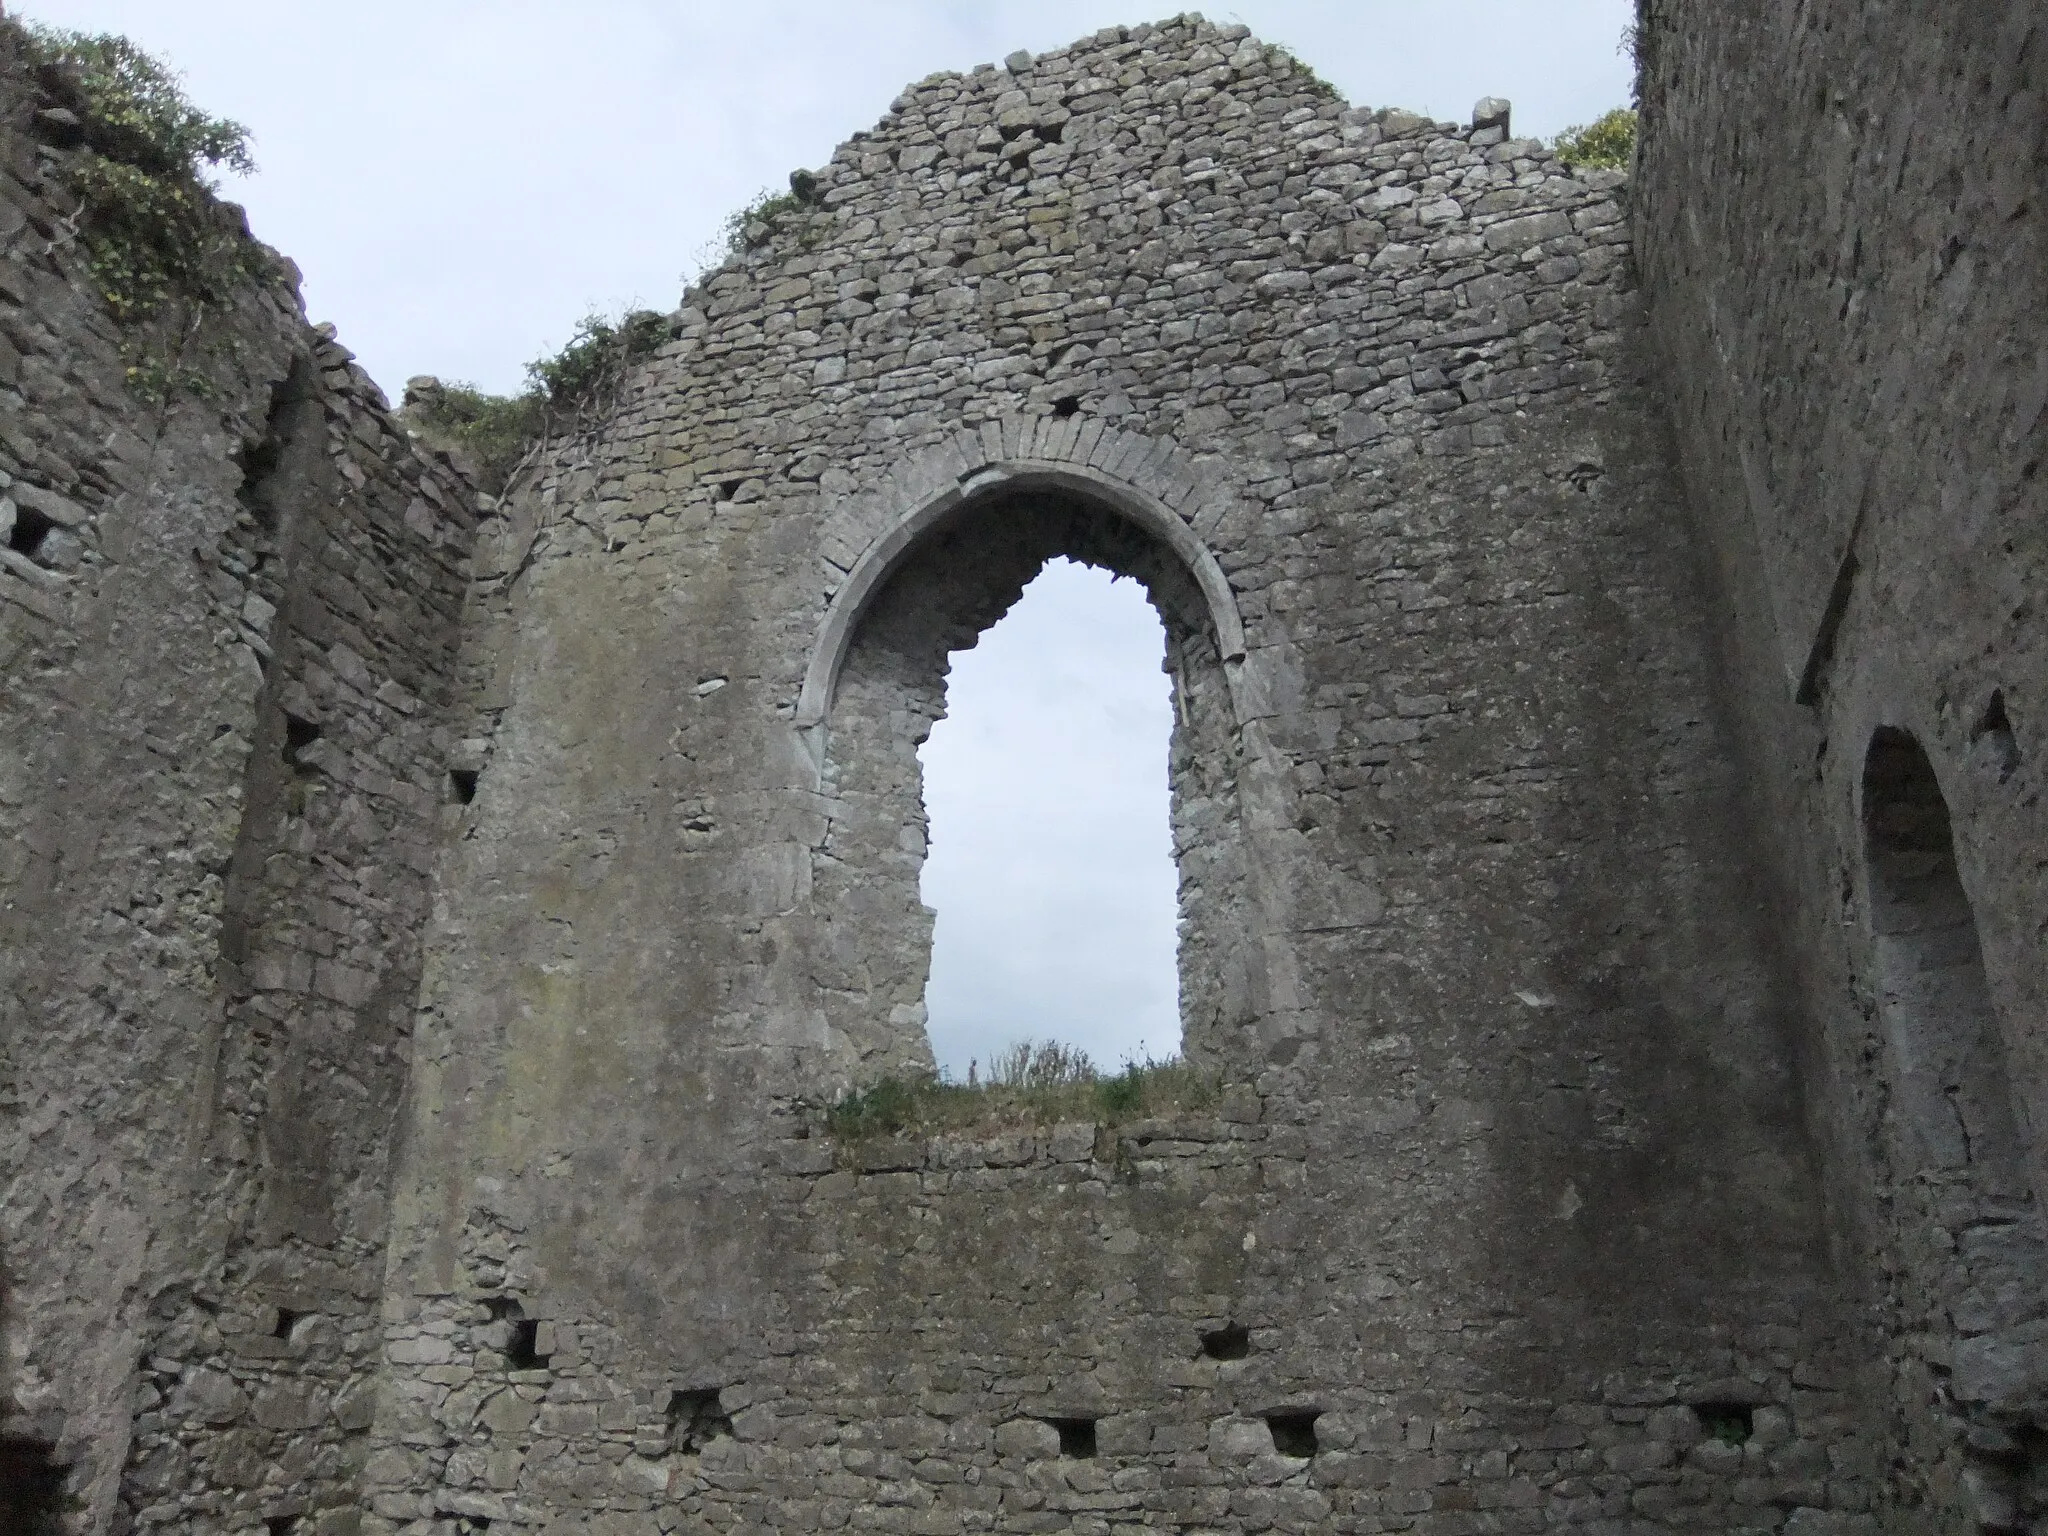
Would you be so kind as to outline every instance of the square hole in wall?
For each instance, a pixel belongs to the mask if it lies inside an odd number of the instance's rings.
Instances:
[[[281,1340],[288,1340],[296,1323],[309,1314],[305,1312],[279,1306],[276,1310],[272,1336]]]
[[[1315,1455],[1318,1448],[1315,1425],[1320,1415],[1317,1410],[1302,1409],[1298,1410],[1276,1410],[1265,1415],[1277,1454],[1296,1459],[1306,1459]]]
[[[14,521],[7,538],[9,548],[24,557],[34,559],[41,549],[48,536],[56,526],[55,522],[45,514],[23,506],[17,506]]]
[[[511,1335],[506,1347],[506,1358],[509,1369],[516,1371],[543,1370],[547,1368],[550,1356],[539,1352],[539,1320],[522,1318],[513,1321]]]
[[[282,753],[285,763],[304,772],[310,766],[301,762],[301,754],[320,740],[322,734],[321,727],[316,723],[287,713],[285,719],[286,735]]]
[[[1250,1354],[1249,1331],[1247,1326],[1231,1321],[1220,1328],[1202,1333],[1200,1339],[1202,1353],[1207,1358],[1224,1361],[1243,1360]]]
[[[468,805],[474,802],[480,773],[476,770],[450,769],[449,779],[452,796],[457,804]]]
[[[1055,1417],[1044,1420],[1058,1432],[1061,1457],[1075,1459],[1091,1459],[1097,1456],[1096,1419],[1087,1417]]]
[[[1692,1405],[1707,1437],[1731,1445],[1743,1445],[1750,1439],[1754,1428],[1754,1408],[1749,1404],[1709,1402]]]
[[[687,1454],[697,1453],[712,1439],[731,1436],[732,1430],[731,1419],[722,1406],[720,1389],[676,1390],[672,1394],[665,1412],[670,1450]]]

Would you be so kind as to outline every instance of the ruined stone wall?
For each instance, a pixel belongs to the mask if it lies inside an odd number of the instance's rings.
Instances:
[[[1840,1270],[1876,1319],[1867,1349],[1890,1378],[1889,1530],[2036,1529],[2048,1508],[2040,1451],[2048,1396],[2041,1185],[2048,1109],[2041,736],[2048,685],[2040,606],[2048,552],[2041,477],[2048,371],[2038,295],[2048,290],[2048,31],[2036,6],[1656,5],[1645,13],[1642,141],[1634,212],[1638,257],[1681,446],[1690,504],[1719,567],[1727,664],[1759,810],[1779,851],[1781,920],[1804,983],[1807,1110],[1826,1153]]]
[[[0,683],[0,1199],[0,1431],[10,1495],[42,1478],[80,1531],[342,1531],[370,1413],[364,1367],[376,1354],[389,1147],[398,1129],[430,856],[447,792],[442,714],[476,508],[458,477],[414,451],[331,331],[311,329],[284,278],[189,334],[167,399],[130,374],[139,340],[106,315],[77,245],[63,124],[36,116],[55,105],[23,68],[11,24],[0,23]]]
[[[685,304],[676,340],[632,378],[617,421],[544,465],[478,555],[465,746],[478,785],[442,867],[416,1037],[413,1128],[397,1206],[365,1530],[1203,1530],[1868,1530],[1874,1471],[1857,1345],[1836,1307],[1792,1055],[1798,995],[1780,973],[1704,597],[1711,572],[1686,523],[1630,275],[1621,176],[1571,173],[1531,141],[1346,105],[1245,32],[1185,19],[910,88]],[[1145,579],[1174,633],[1187,1048],[1221,1080],[1218,1109],[1167,1122],[841,1145],[814,1106],[847,1085],[927,1061],[919,997],[929,926],[914,897],[925,832],[911,753],[938,706],[940,660],[1044,553],[1078,553]]]

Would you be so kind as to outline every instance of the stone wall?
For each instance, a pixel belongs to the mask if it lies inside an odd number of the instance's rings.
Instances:
[[[1859,1507],[1869,1470],[1855,1459],[1843,1384],[1814,1363],[1829,1345],[1795,1297],[1751,1298],[1681,1351],[1640,1336],[1589,1351],[1575,1321],[1566,1340],[1532,1336],[1530,1317],[1474,1309],[1413,1249],[1391,1246],[1366,1264],[1344,1251],[1356,1228],[1322,1242],[1304,1238],[1300,1212],[1342,1207],[1392,1149],[1410,1180],[1443,1154],[1386,1137],[1332,1164],[1315,1129],[1258,1122],[1258,1096],[1233,1091],[1215,1114],[1097,1131],[1087,1125],[841,1148],[797,1135],[775,1148],[779,1170],[728,1207],[777,1250],[778,1312],[740,1352],[709,1358],[683,1340],[570,1315],[522,1321],[507,1292],[549,1305],[538,1252],[520,1232],[479,1232],[460,1292],[424,1301],[392,1349],[424,1411],[370,1464],[371,1508],[393,1527],[436,1517],[458,1529],[724,1530],[1424,1530],[1668,1529],[1712,1531],[1849,1529],[1819,1509]],[[1497,1354],[1570,1345],[1543,1386],[1501,1369]]]
[[[1642,17],[1643,144],[1636,173],[1575,172],[1509,128],[1348,107],[1282,50],[1190,17],[912,86],[694,292],[606,421],[545,453],[501,509],[408,439],[371,383],[280,281],[194,331],[162,398],[93,292],[72,235],[64,125],[0,26],[0,1521],[229,1536],[760,1531],[2028,1531],[2048,1517],[2042,1122],[2041,583],[2043,24],[2017,3],[1899,16],[1673,2]],[[852,1137],[823,1112],[844,1088],[926,1068],[919,744],[944,705],[944,659],[1060,553],[1140,579],[1168,626],[1185,1046],[1212,1099],[1164,1119]]]
[[[1781,970],[1710,621],[1631,277],[1621,175],[1573,173],[1530,140],[1346,104],[1244,31],[1184,19],[913,86],[684,304],[676,339],[630,380],[616,421],[543,464],[482,548],[465,660],[477,791],[443,863],[416,1038],[413,1129],[395,1211],[385,1360],[364,1529],[1383,1530],[1867,1530],[1874,1496],[1859,1338],[1837,1310],[1794,1062],[1799,995]],[[1219,1113],[1158,1124],[838,1145],[814,1111],[842,1087],[928,1060],[919,1001],[930,921],[914,898],[925,833],[912,750],[938,709],[941,657],[1054,552],[1103,562],[1144,579],[1176,639],[1175,821],[1190,936],[1181,956],[1189,1052],[1220,1080]]]
[[[288,273],[189,334],[168,399],[131,374],[141,333],[120,330],[102,308],[73,235],[64,130],[0,21],[0,581],[0,1042],[0,1152],[6,1219],[0,1254],[0,1441],[13,1488],[61,1469],[82,1530],[247,1531],[330,1507],[299,1529],[338,1530],[370,1416],[365,1366],[376,1354],[389,1144],[399,1128],[429,862],[447,790],[444,709],[476,507],[458,476],[414,451],[332,332],[307,326]]]
[[[2041,1186],[2048,1107],[2041,734],[2048,684],[2040,605],[2048,554],[2041,468],[2048,362],[2038,305],[2047,280],[2048,30],[2035,6],[1920,7],[1908,14],[1826,2],[1806,7],[1651,5],[1644,31],[1644,140],[1634,186],[1637,249],[1695,514],[1718,563],[1727,665],[1745,759],[1778,850],[1780,920],[1803,981],[1808,1114],[1826,1156],[1839,1269],[1876,1321],[1867,1349],[1890,1373],[1889,1530],[2035,1529],[2048,1507],[2039,1450],[2048,1400]]]

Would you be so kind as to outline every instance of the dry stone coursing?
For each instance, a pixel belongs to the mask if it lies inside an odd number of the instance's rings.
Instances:
[[[2048,281],[2042,170],[2048,151],[2048,26],[2024,3],[1930,12],[1903,30],[1852,4],[1820,4],[1792,14],[1760,6],[1654,8],[1644,61],[1645,138],[1634,212],[1637,248],[1696,521],[1714,555],[1728,616],[1722,637],[1747,769],[1780,845],[1778,907],[1804,998],[1799,1059],[1838,1226],[1839,1269],[1877,1332],[1862,1348],[1886,1368],[1885,1499],[1903,1530],[2037,1529],[2048,1514],[2041,1436],[2048,1423],[2041,1215],[2048,1053],[2039,746],[2045,661],[2038,597],[2048,565],[2041,478],[2048,362],[2036,296]]]
[[[443,866],[415,1057],[416,1139],[396,1198],[387,1359],[364,1528],[829,1529],[1865,1529],[1874,1500],[1848,1319],[1834,1312],[1776,973],[1713,682],[1713,650],[1644,353],[1618,173],[1575,174],[1527,140],[1348,107],[1242,30],[1184,20],[913,87],[696,293],[608,429],[541,469],[477,564],[478,792]],[[943,658],[1059,552],[1144,580],[1168,623],[1180,719],[1173,756],[1188,1051],[1227,1083],[1222,1119],[837,1147],[804,1104],[927,1058],[919,1005],[930,927],[915,890],[925,831],[913,749],[943,704]],[[1207,1359],[1200,1338],[1245,1329],[1242,1359]]]
[[[0,563],[5,757],[6,1353],[0,1468],[21,1486],[65,1468],[80,1530],[348,1536],[755,1531],[1888,1532],[2032,1528],[2039,1219],[2033,1201],[2040,846],[2027,731],[2041,670],[2025,607],[2039,410],[2020,320],[2040,214],[2009,173],[2038,148],[2039,34],[2017,7],[1922,23],[1903,57],[1839,5],[1785,17],[1652,7],[1642,20],[1645,151],[1634,177],[1566,168],[1488,100],[1467,127],[1349,106],[1245,30],[1183,17],[912,86],[698,288],[598,429],[550,451],[499,508],[408,442],[370,383],[281,289],[224,318],[215,399],[144,408],[62,237],[61,151],[33,140],[33,90],[6,76],[0,489],[41,542]],[[944,707],[944,662],[1057,553],[1133,575],[1168,625],[1184,1034],[1215,1102],[1163,1120],[847,1140],[820,1111],[844,1087],[927,1066],[918,743]],[[1916,290],[1930,218],[1969,231]],[[1884,358],[1974,355],[1938,387]]]
[[[387,1201],[384,1165],[403,1090],[428,869],[443,792],[444,709],[476,504],[460,477],[415,452],[330,330],[309,328],[287,279],[207,322],[183,359],[202,384],[159,403],[130,387],[123,336],[103,312],[70,235],[65,151],[35,137],[37,99],[9,28],[0,30],[0,522],[47,526],[0,549],[0,974],[5,1224],[0,1256],[5,1401],[0,1406],[11,1496],[43,1465],[65,1467],[80,1530],[230,1531],[350,1502],[370,1410]]]

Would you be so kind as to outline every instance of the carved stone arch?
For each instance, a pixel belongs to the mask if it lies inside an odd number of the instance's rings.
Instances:
[[[1221,466],[1197,465],[1173,443],[1072,418],[1016,418],[956,434],[832,513],[821,540],[827,596],[792,722],[832,809],[812,882],[827,958],[818,962],[829,1027],[868,1071],[928,1065],[920,998],[929,958],[930,916],[915,899],[923,829],[914,743],[943,706],[943,654],[1002,612],[982,590],[969,621],[950,583],[1017,585],[1021,543],[1109,566],[1143,581],[1168,628],[1169,669],[1176,678],[1176,738],[1190,744],[1175,770],[1174,800],[1183,894],[1182,982],[1184,1045],[1198,1061],[1246,1071],[1292,1056],[1314,1033],[1293,948],[1296,934],[1349,925],[1378,898],[1321,869],[1296,828],[1288,757],[1275,744],[1272,726],[1300,709],[1301,685],[1290,647],[1270,633],[1254,646],[1209,537],[1257,528],[1250,503]],[[863,912],[856,946],[830,938],[839,913]],[[967,574],[959,562],[982,548],[1008,575]],[[947,628],[948,645],[936,644],[931,628]]]
[[[1240,501],[1233,487],[1196,466],[1170,442],[1070,418],[1015,418],[961,434],[913,460],[869,494],[852,502],[828,523],[822,546],[831,596],[804,677],[794,719],[815,766],[822,767],[833,698],[846,652],[866,608],[922,537],[976,500],[1010,491],[1061,490],[1129,520],[1179,560],[1202,594],[1219,654],[1230,676],[1233,705],[1240,727],[1253,718],[1253,703],[1240,675],[1246,652],[1244,628],[1234,594],[1204,536]]]

